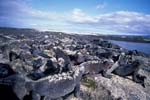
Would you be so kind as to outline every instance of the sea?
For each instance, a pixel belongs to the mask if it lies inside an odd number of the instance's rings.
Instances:
[[[137,50],[145,53],[150,54],[150,43],[144,43],[134,42],[120,41],[112,40],[108,40],[111,42],[118,45],[123,48],[125,48],[129,50]]]

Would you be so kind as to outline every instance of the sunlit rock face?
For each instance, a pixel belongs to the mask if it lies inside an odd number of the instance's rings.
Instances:
[[[74,35],[56,32],[39,32],[35,30],[17,29],[10,29],[8,32],[6,28],[2,30],[0,29],[0,89],[0,98],[5,98],[4,100],[22,100],[32,100],[33,98],[36,100],[44,99],[47,100],[51,99],[58,100],[117,100],[150,100],[150,60],[150,56],[136,50],[130,51],[126,49],[100,38],[99,36],[89,35]],[[4,97],[6,96],[2,94],[8,94],[10,97]]]

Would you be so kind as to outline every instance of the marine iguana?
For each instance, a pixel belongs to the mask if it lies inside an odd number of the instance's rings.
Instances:
[[[74,92],[75,96],[78,97],[79,97],[80,93],[80,79],[82,78],[82,74],[83,75],[90,72],[92,74],[99,73],[97,72],[103,71],[104,73],[105,74],[110,67],[111,67],[113,63],[110,59],[110,61],[102,61],[104,62],[98,61],[88,61],[81,64],[73,67],[74,69],[71,71],[64,73],[52,75],[47,76],[37,80],[32,80],[20,74],[13,75],[9,77],[5,78],[1,80],[0,81],[4,83],[9,83],[8,79],[12,81],[12,86],[14,91],[20,100],[23,100],[24,96],[28,94],[31,90],[32,92],[32,100],[40,100],[41,96],[45,97],[46,100],[54,99],[59,98],[68,94],[72,92]]]
[[[82,66],[85,68],[85,73],[83,74],[98,74],[102,72],[102,75],[105,77],[110,78],[111,77],[111,73],[108,73],[109,69],[111,69],[111,68],[114,64],[113,60],[112,59],[109,59],[105,60],[100,60],[88,61],[81,64],[79,65]]]
[[[11,76],[0,80],[0,83],[9,83],[10,85],[10,82],[11,81],[12,84],[13,90],[16,94],[19,99],[22,100],[23,100],[24,96],[28,94],[31,90],[32,92],[32,100],[40,100],[41,96],[45,96],[44,97],[46,100],[55,99],[66,95],[72,92],[74,92],[74,95],[77,97],[79,97],[80,91],[80,80],[84,72],[85,72],[84,67],[80,67],[80,68],[76,66],[74,70],[66,73],[57,74],[52,76],[48,76],[35,81],[30,79],[25,76],[19,74],[13,75]]]

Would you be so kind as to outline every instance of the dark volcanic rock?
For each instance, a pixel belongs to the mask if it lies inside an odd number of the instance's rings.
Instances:
[[[41,32],[34,30],[30,29],[26,29],[0,28],[0,98],[3,98],[2,94],[9,96],[13,98],[17,97],[31,100],[34,89],[31,89],[32,85],[29,81],[41,81],[40,85],[43,84],[43,78],[50,77],[50,81],[45,84],[51,83],[49,82],[54,81],[53,85],[62,79],[66,79],[67,78],[72,81],[73,77],[70,77],[68,73],[73,71],[78,68],[81,70],[76,74],[78,74],[84,69],[84,76],[93,78],[85,81],[83,76],[82,79],[86,82],[83,84],[81,83],[81,92],[80,96],[81,100],[150,100],[150,63],[150,56],[136,50],[128,50],[120,47],[114,44],[109,41],[102,39],[98,36],[90,35],[65,34],[61,32]],[[74,96],[72,98],[72,92],[66,95],[55,100],[76,100]],[[109,79],[102,76],[99,73],[106,71],[104,74],[112,70],[113,71],[112,78]],[[85,69],[80,66],[87,62],[93,62],[89,64],[85,64]],[[75,91],[79,90],[79,83],[76,87]],[[46,99],[42,94],[40,99]],[[64,85],[69,87],[68,82]],[[13,81],[7,80],[11,77]],[[99,64],[93,64],[98,61]],[[59,90],[59,87],[54,90]],[[7,100],[7,96],[6,98],[3,100]],[[60,85],[59,83],[55,86]],[[28,88],[30,90],[27,92]],[[65,93],[67,91],[64,89]],[[46,86],[45,90],[46,89],[48,91]],[[118,64],[116,68],[116,64]],[[46,85],[44,84],[42,87]],[[2,93],[2,89],[4,92]],[[18,98],[14,99],[17,100]]]
[[[46,67],[47,65],[47,67],[44,72],[45,75],[54,74],[58,73],[60,69],[58,67],[57,62],[53,62],[52,60],[47,60]]]
[[[40,68],[42,65],[42,59],[40,58],[38,59],[37,59],[32,62],[33,64],[33,68],[36,69]]]
[[[10,51],[9,56],[9,60],[12,61],[19,58],[19,56],[16,52],[12,51]]]
[[[15,73],[12,69],[10,65],[6,64],[0,63],[0,78],[4,78],[9,76],[15,74]]]
[[[54,52],[55,52],[56,59],[63,58],[65,60],[64,65],[65,68],[66,66],[66,69],[71,70],[72,68],[70,59],[68,55],[62,50],[58,48],[54,48]]]

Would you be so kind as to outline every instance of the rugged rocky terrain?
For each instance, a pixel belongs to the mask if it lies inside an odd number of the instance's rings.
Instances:
[[[136,50],[130,51],[117,45],[111,43],[96,36],[88,35],[75,35],[67,34],[60,32],[40,32],[36,30],[30,29],[0,28],[0,96],[1,100],[20,100],[18,99],[27,100],[150,100],[150,56]]]

